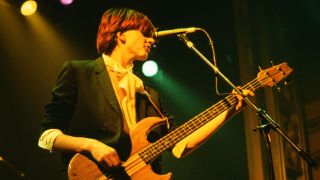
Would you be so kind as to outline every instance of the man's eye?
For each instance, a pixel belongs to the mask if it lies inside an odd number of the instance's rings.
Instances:
[[[153,37],[150,33],[142,33],[144,36],[148,38]]]

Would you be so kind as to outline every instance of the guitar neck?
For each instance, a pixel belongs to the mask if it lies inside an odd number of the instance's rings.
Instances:
[[[186,122],[176,129],[168,134],[157,141],[149,145],[143,149],[138,153],[141,158],[147,163],[150,163],[164,151],[172,147],[177,143],[213,119],[223,112],[234,106],[239,100],[233,95],[229,95],[222,100],[207,109],[198,115],[194,117],[190,120]],[[249,89],[252,91],[254,91],[261,87],[261,84],[257,78],[242,87],[244,89]]]

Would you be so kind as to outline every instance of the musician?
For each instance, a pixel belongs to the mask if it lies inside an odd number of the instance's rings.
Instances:
[[[150,19],[144,14],[133,9],[123,8],[111,8],[103,14],[98,31],[96,44],[99,57],[94,60],[77,60],[65,61],[52,92],[52,99],[45,107],[45,114],[41,124],[41,134],[38,145],[45,150],[63,152],[63,160],[67,165],[72,155],[79,152],[89,154],[98,162],[106,164],[110,167],[116,167],[130,155],[130,141],[127,134],[134,128],[138,121],[146,117],[159,115],[146,96],[146,92],[150,95],[151,99],[163,114],[167,114],[160,101],[159,94],[152,87],[144,86],[143,81],[131,72],[135,61],[145,61],[155,41],[153,37],[156,30]],[[172,150],[174,155],[179,158],[197,147],[214,132],[214,130],[239,110],[242,105],[241,97],[236,110],[232,109],[228,112],[223,113],[214,123],[210,123],[176,145]]]

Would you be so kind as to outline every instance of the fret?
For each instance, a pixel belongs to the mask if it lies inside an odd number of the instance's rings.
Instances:
[[[190,121],[186,122],[189,124],[190,129],[192,129],[192,130],[196,128],[197,127],[197,123],[196,125],[195,121]]]
[[[248,86],[251,88],[248,88],[252,91],[256,90],[255,89],[250,82],[249,84],[248,82]]]
[[[194,125],[192,123],[188,123],[186,126],[186,132],[188,133],[192,132],[195,127],[191,125]]]

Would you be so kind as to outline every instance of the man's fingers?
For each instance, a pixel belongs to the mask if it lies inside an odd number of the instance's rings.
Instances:
[[[251,90],[243,89],[245,90],[239,89],[242,91],[242,95],[236,94],[235,95],[239,101],[238,102],[236,106],[236,110],[242,109],[241,108],[243,105],[243,96],[252,96],[250,97],[254,96],[254,94]]]
[[[115,149],[106,145],[102,143],[97,143],[96,147],[93,150],[92,154],[95,159],[99,162],[103,162],[104,163],[110,167],[115,167],[119,165],[120,163],[120,159]]]
[[[112,168],[113,164],[111,160],[112,159],[107,158],[109,157],[104,157],[103,160],[110,168],[111,166]]]
[[[118,166],[120,163],[120,159],[117,153],[115,151],[115,154],[114,152],[110,158],[113,164],[113,165]]]
[[[236,106],[236,110],[239,110],[242,106],[242,100],[241,102],[240,100]]]
[[[108,156],[104,158],[104,162],[107,163],[108,166],[111,167],[115,167],[119,165],[120,163],[119,158],[111,155],[112,156]]]
[[[251,91],[246,89],[242,91],[244,96],[254,96],[254,93]]]

